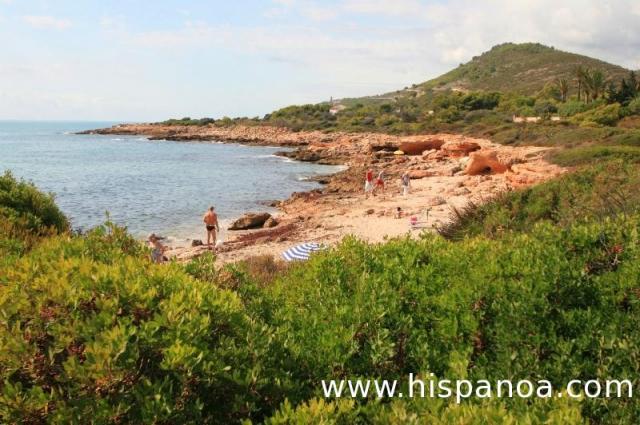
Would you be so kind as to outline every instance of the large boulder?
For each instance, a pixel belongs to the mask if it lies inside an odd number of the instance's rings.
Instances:
[[[410,179],[420,179],[432,176],[436,173],[433,172],[428,170],[410,170],[408,173]]]
[[[271,214],[264,212],[266,213],[248,213],[236,220],[232,223],[228,230],[244,230],[258,228],[262,227],[267,220],[271,217]]]
[[[441,149],[442,154],[451,157],[458,158],[468,156],[470,153],[482,149],[478,143],[467,141],[451,141],[442,145],[440,149]]]
[[[439,150],[445,141],[438,139],[429,139],[427,140],[411,142],[404,142],[400,144],[399,149],[407,155],[420,155],[424,152],[428,150]]]
[[[490,150],[486,151],[475,152],[471,154],[465,170],[465,175],[475,175],[498,174],[504,173],[510,169],[509,165],[499,159],[496,151]]]

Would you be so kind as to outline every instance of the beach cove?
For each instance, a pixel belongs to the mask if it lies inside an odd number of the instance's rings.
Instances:
[[[278,210],[275,216],[278,224],[274,227],[229,232],[223,246],[218,248],[216,254],[220,264],[263,255],[276,256],[293,245],[304,242],[316,242],[332,245],[349,235],[374,243],[397,237],[416,237],[423,231],[432,231],[450,221],[454,211],[471,203],[481,204],[504,192],[534,185],[563,174],[567,170],[544,160],[550,148],[501,146],[488,140],[449,134],[410,136],[397,136],[374,133],[325,133],[317,131],[297,132],[270,126],[184,126],[153,124],[120,124],[112,127],[88,131],[88,134],[143,136],[153,140],[198,141],[217,140],[227,143],[288,148],[275,154],[307,163],[345,165],[345,170],[317,179],[324,184],[322,188],[295,192],[286,199],[274,204]],[[363,193],[365,172],[369,168],[385,176],[385,192],[366,198]],[[208,251],[207,247],[172,246],[167,255],[179,261],[187,261]],[[407,172],[412,180],[409,196],[401,196],[400,176]],[[412,218],[417,225],[409,224]]]

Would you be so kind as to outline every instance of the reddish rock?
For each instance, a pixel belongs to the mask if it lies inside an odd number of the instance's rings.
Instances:
[[[271,216],[269,213],[248,213],[243,216],[232,223],[228,230],[244,230],[258,228],[263,226],[264,224]]]
[[[408,172],[410,180],[411,179],[420,179],[432,176],[435,174],[431,171],[427,170],[411,170]]]
[[[446,143],[441,146],[441,152],[445,155],[451,157],[464,157],[469,155],[469,153],[479,150],[481,148],[479,144],[474,142],[464,141],[452,141]]]
[[[502,174],[509,170],[509,166],[499,160],[496,151],[488,150],[490,151],[485,151],[475,152],[470,155],[470,159],[465,170],[465,174],[470,175]]]
[[[436,150],[440,149],[445,142],[439,139],[429,139],[427,140],[411,142],[405,142],[400,144],[399,149],[408,155],[420,155],[424,152],[430,150]]]

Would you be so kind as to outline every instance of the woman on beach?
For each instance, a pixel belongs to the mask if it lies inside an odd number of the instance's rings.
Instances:
[[[403,196],[408,196],[410,187],[410,179],[409,174],[408,172],[404,172],[401,177],[401,182],[402,192]]]
[[[374,190],[373,183],[373,170],[369,168],[366,173],[365,180],[365,185],[364,189],[365,193],[365,197],[368,198],[370,193]]]

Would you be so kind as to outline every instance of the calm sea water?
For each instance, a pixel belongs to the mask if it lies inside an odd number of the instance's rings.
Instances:
[[[340,168],[292,161],[272,155],[279,148],[257,147],[204,142],[149,141],[142,137],[126,136],[73,135],[76,131],[109,126],[114,123],[96,122],[0,122],[0,173],[9,170],[16,176],[31,180],[42,190],[53,193],[59,206],[71,220],[74,227],[86,229],[104,222],[108,211],[112,220],[128,227],[131,233],[139,237],[155,232],[169,237],[179,242],[191,238],[203,238],[201,218],[208,205],[215,205],[221,219],[227,221],[245,212],[269,210],[260,201],[286,198],[293,192],[313,189],[318,185],[305,180],[312,176],[336,172]]]

